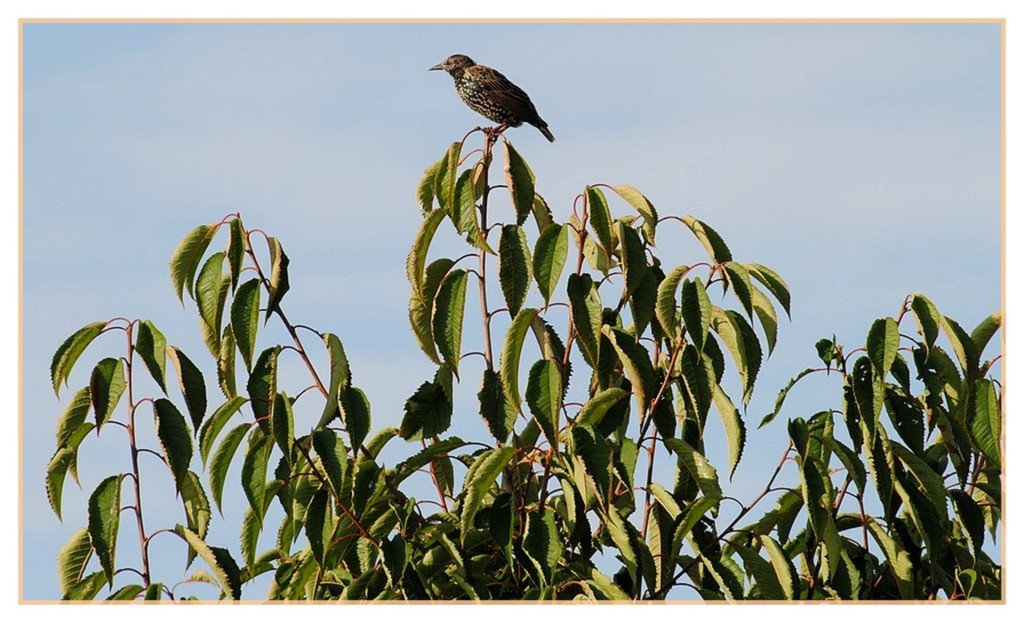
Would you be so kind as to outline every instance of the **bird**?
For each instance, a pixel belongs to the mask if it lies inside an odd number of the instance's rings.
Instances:
[[[497,133],[508,127],[519,127],[525,122],[537,128],[549,141],[554,142],[555,138],[548,128],[548,124],[539,116],[535,106],[524,91],[495,69],[477,64],[468,56],[461,54],[451,55],[441,63],[431,67],[429,71],[444,70],[453,77],[456,89],[462,100],[473,110],[499,125]]]

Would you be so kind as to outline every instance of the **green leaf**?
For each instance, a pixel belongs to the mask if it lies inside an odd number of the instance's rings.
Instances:
[[[474,183],[474,174],[481,170],[478,164],[472,169],[465,170],[459,177],[456,184],[455,201],[451,207],[452,213],[451,217],[457,231],[466,235],[466,240],[475,246],[493,254],[494,252],[487,243],[480,226],[477,210],[477,201],[480,195],[478,187]]]
[[[218,383],[225,397],[230,398],[237,396],[236,377],[236,351],[237,347],[232,328],[230,324],[224,327],[224,332],[221,341],[221,346],[217,361],[217,371]]]
[[[552,295],[556,288],[566,261],[568,250],[568,231],[566,227],[557,223],[547,226],[540,234],[536,243],[532,260],[533,274],[545,303],[549,302]]]
[[[711,327],[712,311],[712,305],[704,285],[698,277],[694,280],[687,279],[683,282],[682,289],[680,310],[683,322],[691,340],[700,351],[702,349]]]
[[[325,552],[330,546],[330,529],[332,528],[331,513],[328,507],[328,491],[321,487],[314,494],[307,508],[305,518],[305,530],[311,551],[318,564],[323,566]]]
[[[92,545],[101,564],[107,583],[112,586],[115,567],[115,555],[121,506],[121,482],[124,474],[117,474],[104,479],[93,492],[88,501],[88,530]]]
[[[253,428],[249,436],[248,445],[242,466],[241,475],[242,488],[251,507],[261,522],[266,507],[265,502],[265,488],[267,468],[271,451],[271,438],[259,428]]]
[[[746,430],[741,415],[729,397],[722,389],[720,385],[716,384],[713,396],[714,403],[721,416],[729,449],[730,465],[730,480],[734,474],[742,455],[746,438]]]
[[[759,589],[761,598],[768,600],[780,600],[787,599],[787,595],[782,586],[772,564],[757,554],[758,553],[753,549],[732,541],[731,545],[741,557],[746,573],[754,578]],[[790,596],[793,591],[790,587]]]
[[[252,279],[243,283],[237,288],[232,303],[230,313],[230,319],[236,343],[241,354],[247,370],[251,372],[259,323],[259,318],[261,291],[259,279]]]
[[[294,427],[294,416],[292,408],[292,400],[283,392],[278,392],[275,399],[275,406],[271,413],[271,429],[274,440],[282,451],[285,457],[290,457],[295,434]]]
[[[700,497],[693,501],[686,509],[676,527],[673,537],[671,550],[675,552],[679,551],[683,542],[702,518],[710,511],[717,509],[722,497]]]
[[[935,305],[927,298],[920,294],[914,294],[911,300],[911,308],[917,321],[919,333],[924,339],[925,343],[927,349],[931,349],[937,339],[941,317]]]
[[[123,359],[106,358],[100,361],[94,369],[91,375],[89,391],[96,419],[96,426],[98,430],[110,419],[121,397],[127,386],[125,377]]]
[[[422,384],[413,395],[406,401],[404,410],[405,414],[401,423],[400,434],[406,440],[415,440],[433,437],[442,433],[450,426],[453,407],[450,391],[446,390],[439,371],[433,382],[429,381]]]
[[[222,251],[210,256],[199,272],[199,276],[196,285],[196,299],[200,317],[200,322],[204,340],[211,352],[216,356],[220,348],[219,340],[221,333],[220,327],[223,313],[224,299],[221,295],[223,290],[222,285],[224,281],[223,266],[225,255]]]
[[[588,582],[604,599],[616,601],[627,601],[631,599],[617,584],[596,568],[590,569],[590,578]]]
[[[867,476],[865,466],[859,455],[850,448],[832,436],[826,436],[821,439],[837,457],[846,469],[849,476],[851,477],[859,492],[863,494],[865,489]]]
[[[397,587],[401,586],[402,579],[405,571],[406,566],[409,561],[409,548],[405,540],[401,534],[395,534],[392,538],[381,540],[381,555],[384,569],[392,586]]]
[[[224,438],[213,455],[209,469],[209,477],[212,496],[219,510],[223,513],[222,502],[222,494],[227,473],[235,453],[245,435],[250,429],[250,424],[241,424],[231,430]]]
[[[568,281],[568,293],[573,323],[581,350],[588,363],[593,367],[597,366],[602,320],[602,303],[597,288],[589,274],[579,275],[571,272]]]
[[[728,262],[723,265],[724,271],[732,288],[734,293],[746,312],[748,317],[752,319],[753,309],[753,287],[750,280],[750,275],[746,268],[741,264],[737,262]]]
[[[632,385],[632,391],[636,397],[639,413],[646,412],[656,391],[654,370],[649,353],[634,337],[619,329],[610,327],[602,330],[609,339],[619,356],[626,374]]]
[[[972,332],[970,337],[976,348],[979,355],[983,352],[992,336],[998,331],[1002,324],[1002,312],[1000,311],[992,314],[984,319]]]
[[[898,327],[894,319],[888,317],[874,321],[867,337],[867,349],[870,360],[879,378],[884,380],[892,366],[898,351],[900,337]]]
[[[509,404],[503,388],[500,377],[497,373],[489,369],[485,369],[483,374],[482,385],[478,395],[480,403],[480,413],[490,432],[498,442],[505,443],[513,429],[518,412]]]
[[[760,367],[762,355],[758,339],[752,328],[743,316],[732,310],[725,311],[713,306],[711,328],[718,334],[729,351],[737,367],[744,389],[743,401],[746,405],[751,397],[755,380]]]
[[[416,198],[424,215],[431,211],[433,207],[434,190],[438,173],[441,169],[442,161],[438,161],[429,166],[425,171],[416,191]]]
[[[748,263],[744,265],[751,276],[762,283],[783,307],[786,312],[788,318],[790,315],[790,294],[788,286],[782,278],[772,270],[760,264],[754,263]]]
[[[606,256],[611,256],[614,247],[612,233],[612,220],[606,198],[600,189],[589,185],[585,190],[586,200],[586,206],[589,222],[595,233],[598,241]]]
[[[457,140],[451,144],[439,163],[439,169],[435,181],[434,192],[442,209],[450,213],[451,207],[455,200],[455,189],[462,144]]]
[[[562,558],[563,549],[561,540],[555,522],[555,511],[549,506],[544,509],[543,513],[537,510],[530,511],[527,515],[526,524],[523,537],[523,550],[537,568],[543,578],[542,584],[549,584],[558,561]]]
[[[514,318],[506,334],[501,357],[500,370],[502,385],[511,406],[519,412],[521,401],[518,385],[520,357],[526,332],[537,315],[539,310],[524,307]]]
[[[106,578],[104,572],[94,572],[83,578],[81,582],[74,587],[62,597],[62,600],[71,601],[91,601],[96,597],[106,582]]]
[[[259,356],[253,367],[252,372],[247,383],[247,390],[254,416],[261,428],[269,430],[269,423],[274,400],[277,392],[277,369],[278,357],[281,347],[276,346],[264,350]]]
[[[179,489],[184,507],[187,525],[194,532],[202,538],[206,536],[212,515],[210,503],[203,489],[198,476],[193,471],[188,471],[186,477],[181,480]],[[186,567],[190,566],[196,555],[196,551],[190,548],[186,562]]]
[[[52,383],[55,393],[59,397],[60,384],[67,380],[75,363],[85,349],[103,330],[105,322],[95,322],[81,328],[64,341],[55,353],[51,363],[50,371]]]
[[[505,161],[505,175],[506,181],[516,213],[516,223],[521,226],[529,215],[531,211],[535,194],[535,176],[523,158],[512,146],[510,142],[502,141]]]
[[[435,299],[432,323],[433,334],[438,350],[446,365],[458,377],[458,367],[460,358],[466,290],[468,273],[462,269],[451,270],[441,283]]]
[[[691,216],[687,215],[682,217],[682,221],[688,226],[708,253],[715,263],[723,264],[732,260],[731,253],[724,241],[715,230],[701,221]]]
[[[506,304],[512,317],[516,315],[524,302],[526,297],[530,282],[530,268],[532,261],[525,232],[521,227],[514,225],[506,225],[502,227],[499,243],[499,280]]]
[[[167,343],[164,336],[151,321],[147,320],[139,324],[135,347],[151,374],[162,390],[166,392],[165,378],[166,374],[166,349]]]
[[[466,442],[456,436],[448,439],[435,441],[408,459],[398,464],[393,471],[393,478],[396,483],[404,480],[428,464],[439,458],[445,456],[454,450],[464,446]]]
[[[45,486],[50,505],[60,521],[62,519],[62,496],[63,486],[70,463],[75,453],[73,449],[66,447],[59,447],[46,467]]]
[[[248,401],[242,397],[236,396],[229,399],[219,407],[203,425],[199,433],[200,456],[205,466],[214,442],[222,429],[233,415]]]
[[[597,393],[586,402],[575,418],[574,425],[581,425],[596,428],[611,407],[615,405],[625,398],[629,396],[629,392],[617,387],[611,387]]]
[[[616,222],[617,234],[622,244],[621,256],[627,295],[631,297],[643,281],[649,269],[643,244],[636,230],[620,220]]]
[[[280,302],[290,287],[288,275],[289,258],[284,252],[280,240],[271,236],[268,240],[271,262],[271,272],[268,290],[268,300],[265,319],[269,319],[270,315],[279,309]]]
[[[759,538],[768,556],[778,584],[782,591],[781,599],[792,600],[797,599],[797,572],[780,544],[774,539],[768,535],[760,535]]]
[[[515,454],[516,448],[508,446],[505,446],[483,452],[476,460],[467,473],[463,493],[464,497],[462,507],[460,522],[461,534],[464,542],[473,524],[473,520],[484,498],[498,476]]]
[[[89,388],[85,387],[76,392],[62,414],[58,421],[56,429],[56,447],[60,448],[67,445],[77,429],[84,423],[91,405],[91,400],[89,394]]]
[[[156,424],[156,433],[169,468],[174,476],[176,488],[181,489],[183,479],[186,477],[193,453],[193,447],[188,427],[183,416],[169,400],[161,398],[154,401],[153,405]]]
[[[681,439],[668,439],[664,440],[666,446],[677,454],[679,466],[684,469],[697,484],[699,488],[706,498],[720,500],[723,495],[715,468],[710,465],[705,456]]]
[[[658,287],[655,314],[664,332],[673,339],[677,339],[680,331],[680,323],[676,305],[676,291],[681,281],[691,267],[684,265],[679,265],[669,272]]]
[[[953,319],[943,316],[940,325],[950,342],[965,377],[972,378],[977,374],[980,355],[979,351],[970,337]]]
[[[170,273],[175,292],[181,301],[183,287],[192,297],[195,275],[203,255],[217,231],[217,227],[209,225],[200,225],[191,231],[180,243],[172,255],[170,266]]]
[[[342,441],[333,430],[325,428],[315,431],[312,435],[313,446],[322,463],[326,475],[335,493],[340,495],[344,487],[345,475],[348,471],[349,465],[347,450]]]
[[[893,539],[872,517],[866,526],[884,554],[897,585],[901,599],[911,600],[916,598],[914,587],[914,566],[910,556],[897,539]]]
[[[454,262],[447,258],[441,258],[431,263],[426,270],[426,276],[423,286],[423,299],[414,291],[410,294],[409,311],[410,324],[420,348],[432,362],[441,365],[434,343],[432,324],[433,304],[437,290],[442,280],[448,273]]]
[[[558,432],[560,428],[560,414],[563,397],[563,382],[557,363],[547,359],[542,359],[534,364],[530,369],[525,396],[526,402],[548,440],[552,448],[558,448]]]
[[[237,287],[246,251],[246,234],[243,228],[242,221],[238,218],[234,218],[229,223],[229,237],[227,249],[227,256],[231,290],[234,291]]]
[[[330,363],[330,382],[328,388],[328,396],[337,396],[343,386],[347,387],[351,382],[351,370],[342,343],[338,337],[331,333],[324,333],[322,337],[326,347]],[[336,417],[341,417],[335,400],[327,400],[319,422],[315,428],[319,429],[324,427]]]
[[[173,530],[189,544],[209,566],[220,584],[220,588],[224,594],[235,600],[240,599],[241,589],[240,571],[237,564],[226,549],[210,546],[200,537],[190,529],[179,524]]]
[[[338,397],[338,401],[341,411],[342,418],[350,437],[351,446],[354,450],[359,448],[369,432],[371,423],[370,406],[368,398],[361,389],[350,386],[341,388]]]
[[[106,598],[106,601],[132,601],[146,589],[143,586],[135,584],[130,584],[119,589]]]
[[[399,435],[399,430],[394,427],[386,427],[381,429],[368,441],[363,445],[364,454],[375,459],[386,444],[392,439]]]
[[[1001,417],[1000,406],[993,383],[987,379],[981,379],[976,386],[976,394],[973,413],[969,414],[969,423],[972,438],[979,449],[997,467],[1001,466],[1000,440],[1001,436]]]
[[[201,372],[189,358],[179,349],[175,347],[168,347],[166,352],[176,369],[179,382],[194,429],[199,428],[204,418],[207,405],[206,386]]]
[[[770,356],[775,346],[777,338],[778,320],[775,310],[768,298],[758,289],[752,286],[751,290],[753,301],[753,308],[761,324],[767,340],[768,350],[768,355]]]
[[[587,473],[591,476],[598,491],[602,496],[606,496],[610,486],[611,480],[610,464],[611,454],[607,444],[602,436],[590,427],[578,423],[570,428],[573,443],[574,455],[582,460]],[[581,481],[578,485],[583,492],[583,486]]]
[[[654,245],[656,229],[658,221],[657,211],[649,200],[635,188],[627,185],[613,186],[613,190],[636,210],[643,217],[643,230],[647,240],[652,245]]]
[[[59,589],[62,595],[66,594],[81,582],[86,567],[93,551],[88,529],[82,528],[73,534],[59,552],[57,558]]]
[[[789,392],[796,383],[804,377],[819,370],[813,368],[809,368],[802,371],[788,382],[779,393],[775,402],[773,411],[767,414],[761,421],[758,428],[762,428],[775,419],[780,412],[784,402]]]
[[[425,217],[414,239],[412,247],[406,263],[407,275],[414,292],[421,300],[426,300],[423,295],[424,275],[424,269],[430,244],[437,229],[446,214],[442,210],[430,211]]]

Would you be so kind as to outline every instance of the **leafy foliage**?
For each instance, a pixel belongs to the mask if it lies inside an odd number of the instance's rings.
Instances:
[[[683,586],[704,600],[1001,599],[1003,569],[992,556],[1002,503],[1002,388],[982,356],[1003,319],[994,313],[969,333],[921,294],[909,295],[899,316],[878,319],[849,351],[833,336],[814,345],[824,367],[808,367],[785,386],[759,427],[785,424],[790,441],[761,493],[746,504],[726,494],[725,472],[708,458],[727,455],[730,479],[749,454],[747,408],[765,356],[776,346],[779,312],[790,313],[790,288],[772,268],[738,260],[715,228],[692,216],[660,216],[650,199],[631,186],[591,184],[581,190],[568,222],[556,222],[524,156],[490,130],[480,151],[454,142],[425,173],[414,194],[423,219],[406,262],[411,334],[437,372],[409,393],[400,427],[373,431],[369,394],[357,387],[340,337],[291,323],[286,313],[290,263],[281,241],[265,235],[253,238],[238,215],[192,230],[178,246],[170,262],[173,292],[194,298],[200,331],[213,362],[190,358],[149,320],[87,323],[57,348],[49,373],[56,393],[88,346],[105,331],[125,331],[128,351],[100,358],[59,419],[45,485],[58,518],[66,474],[77,480],[78,449],[93,429],[105,435],[113,423],[126,431],[132,464],[100,481],[88,501],[88,525],[74,534],[56,560],[62,596],[74,600],[179,599],[196,582],[216,587],[222,599],[240,599],[246,586],[264,573],[272,576],[267,599],[301,600],[621,600],[677,598]],[[160,455],[182,503],[182,523],[144,531],[138,460],[142,452]],[[154,578],[146,556],[148,540],[160,531],[176,534],[188,555],[184,578]],[[213,505],[222,513],[230,472],[248,507],[231,521],[242,527],[237,548],[208,544]],[[142,584],[118,572],[121,511],[138,527]],[[653,243],[681,230],[708,254],[674,267],[663,265]],[[805,378],[833,386],[836,399],[803,413],[787,398]],[[508,201],[488,205],[490,168],[500,139]],[[471,247],[463,258],[431,258],[432,241],[452,231]],[[311,376],[303,390],[278,373],[286,354],[301,359]],[[140,397],[131,372],[140,359],[164,395]],[[225,400],[207,415],[205,365],[213,366]],[[135,421],[142,400],[153,403],[155,440],[142,439]],[[289,343],[267,343],[274,332],[260,332],[260,311],[285,327]],[[478,413],[482,440],[451,436],[453,419],[468,425]],[[480,286],[481,322],[473,322],[466,300],[470,282]],[[478,386],[474,404],[456,404],[454,382]],[[487,282],[495,278],[505,309],[488,306]],[[181,394],[167,395],[167,357],[174,365]],[[657,483],[655,462],[674,471],[672,482]],[[721,431],[724,449],[708,448],[707,430]],[[223,227],[225,248],[206,254]],[[475,255],[479,268],[455,267]],[[407,457],[388,466],[395,450]]]

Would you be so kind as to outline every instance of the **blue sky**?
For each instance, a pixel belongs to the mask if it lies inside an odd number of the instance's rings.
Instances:
[[[66,336],[85,323],[120,315],[151,319],[204,368],[210,368],[192,307],[180,308],[167,276],[167,261],[180,238],[194,226],[240,210],[247,224],[280,237],[291,260],[291,290],[283,304],[292,320],[337,333],[373,406],[374,428],[398,423],[405,399],[434,372],[407,329],[404,257],[421,219],[412,194],[422,172],[449,144],[483,121],[459,101],[448,77],[426,69],[456,51],[498,68],[528,92],[558,140],[552,145],[530,126],[506,134],[535,170],[539,190],[560,218],[567,219],[573,198],[588,183],[630,184],[642,190],[663,214],[693,214],[719,230],[738,259],[773,266],[793,291],[793,323],[781,323],[778,348],[762,370],[748,413],[748,449],[728,492],[749,500],[785,446],[784,424],[753,430],[786,380],[814,362],[814,340],[833,333],[849,345],[860,344],[874,318],[895,314],[906,293],[923,292],[946,314],[971,327],[1000,306],[999,25],[930,24],[558,24],[90,25],[27,24],[24,29],[24,599],[58,599],[54,560],[58,549],[84,522],[84,499],[103,475],[123,468],[127,455],[115,429],[87,442],[81,458],[84,491],[67,484],[63,525],[49,511],[42,482],[61,405],[46,377],[51,355]],[[784,417],[807,416],[835,402],[838,389],[822,379],[795,390]],[[180,512],[152,463],[148,525],[174,524]],[[458,393],[454,433],[480,436],[473,379]],[[692,238],[680,231],[658,237],[668,266],[704,257]],[[210,540],[232,544],[245,502],[237,495],[214,521]],[[84,386],[93,360],[119,353],[121,342],[114,337],[87,350],[70,386]],[[177,542],[166,541],[166,574],[180,574],[183,555]],[[284,375],[297,392],[305,379],[297,364]],[[452,237],[439,241],[434,257],[460,248]],[[286,338],[272,323],[262,344]],[[119,550],[129,557],[138,546],[126,538]],[[412,449],[392,441],[395,458]],[[467,351],[478,336],[467,324]],[[480,378],[471,358],[466,378]],[[724,449],[711,460],[725,466]]]

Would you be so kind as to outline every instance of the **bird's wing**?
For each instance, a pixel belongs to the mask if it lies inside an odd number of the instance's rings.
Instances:
[[[499,72],[486,66],[477,65],[466,69],[466,70],[490,100],[502,107],[517,114],[521,118],[526,121],[533,121],[538,115],[535,107],[526,93]]]

